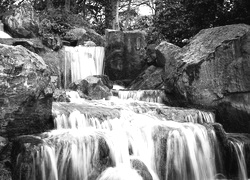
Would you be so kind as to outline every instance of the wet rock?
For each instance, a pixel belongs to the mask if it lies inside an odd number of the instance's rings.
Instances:
[[[113,86],[113,82],[109,80],[108,76],[102,75],[96,75],[92,76],[89,76],[86,78],[80,81],[76,82],[70,84],[69,88],[75,91],[77,91],[81,92],[91,99],[101,99],[105,98],[105,99],[112,95],[112,94],[110,90]],[[85,96],[84,98],[86,98]]]
[[[89,47],[95,47],[97,45],[92,41],[85,41],[84,44],[84,46]]]
[[[96,100],[101,99],[108,99],[111,95],[112,97],[112,94],[109,88],[101,84],[90,84],[88,88],[88,96],[91,97],[91,98]]]
[[[55,89],[54,93],[53,94],[53,101],[56,102],[70,102],[70,101],[66,94],[66,91],[62,89]]]
[[[11,46],[0,44],[0,83],[0,99],[1,103],[0,130],[0,135],[5,137],[7,136],[11,137],[23,134],[36,133],[44,131],[51,128],[51,119],[52,97],[53,89],[50,85],[50,74],[45,63],[41,57],[21,46]]]
[[[164,87],[164,82],[163,78],[164,74],[164,69],[160,67],[157,67],[152,65],[152,66],[149,67],[143,72],[133,81],[131,83],[127,88],[129,89],[136,90],[144,90],[149,89],[153,90],[158,89],[163,89]]]
[[[217,121],[222,124],[227,132],[250,132],[250,103],[250,73],[249,69],[250,65],[250,47],[249,42],[250,26],[242,24],[237,25],[231,25],[206,29],[201,31],[191,40],[189,44],[183,47],[175,57],[177,67],[175,71],[167,75],[165,82],[166,91],[173,97],[179,98],[179,104],[185,103],[191,105],[215,109],[217,112]]]
[[[140,174],[140,175],[143,179],[144,180],[153,180],[153,178],[149,171],[147,167],[141,160],[133,158],[133,159],[130,160],[131,164],[133,169],[137,170],[138,174]]]
[[[102,84],[106,86],[110,89],[114,88],[113,87],[113,83],[109,78],[108,76],[104,75],[95,75],[93,76],[89,76],[86,78],[85,79],[88,83],[92,84],[96,84],[97,83]]]
[[[73,28],[66,32],[65,36],[62,37],[62,39],[67,41],[70,42],[71,45],[85,45],[86,43],[86,41],[92,41],[95,45],[100,46],[104,46],[105,41],[103,37],[94,31],[94,30],[87,27],[79,27],[77,28]],[[93,46],[92,44],[91,46]]]
[[[135,78],[144,70],[146,63],[145,59],[146,55],[145,46],[146,48],[145,35],[143,32],[137,31],[123,31],[106,30],[106,47],[105,74],[107,74],[112,81],[128,79],[130,83],[133,78]]]
[[[13,169],[12,176],[13,179],[28,179],[29,176],[31,179],[35,179],[35,176],[40,173],[43,173],[39,170],[41,169],[39,164],[34,164],[34,158],[35,154],[39,159],[39,155],[37,153],[41,148],[43,144],[43,142],[41,138],[35,136],[28,135],[24,136],[21,136],[15,139],[14,138],[13,144],[12,153],[11,153]],[[37,168],[35,172],[34,173],[34,168]],[[42,151],[41,154],[43,154],[44,155]]]
[[[11,14],[6,15],[3,19],[3,22],[7,31],[14,37],[21,38],[33,38],[37,36],[38,35],[39,27],[39,19],[36,13],[35,12],[33,7],[31,3],[22,3],[21,5],[17,6],[13,9]]]
[[[165,76],[167,76],[176,70],[177,66],[177,62],[175,58],[174,57],[180,50],[181,48],[175,45],[165,41],[162,41],[156,48],[156,57],[157,55],[156,62],[157,66],[162,67],[164,68],[165,72]]]
[[[94,133],[83,133],[79,131],[77,136],[71,131],[52,134],[54,132],[41,134],[38,136],[20,136],[13,141],[12,159],[13,167],[13,179],[39,179],[44,178],[46,179],[58,177],[58,179],[64,179],[80,177],[83,179],[89,177],[88,179],[96,179],[99,174],[106,168],[111,166],[111,159],[109,156],[109,148],[104,138]],[[79,161],[81,160],[83,166],[80,166]],[[74,154],[75,158],[70,156],[70,154]],[[84,150],[87,154],[82,154]],[[72,150],[76,147],[76,151]]]
[[[40,39],[35,38],[31,39],[20,38],[16,38],[2,39],[0,37],[0,43],[3,44],[10,45],[14,46],[21,45],[31,51],[38,54],[45,51],[45,48]]]
[[[62,41],[61,38],[57,35],[50,34],[47,34],[43,35],[41,39],[42,39],[43,44],[52,49],[53,50],[57,51],[57,50],[61,49],[63,44],[62,45]]]

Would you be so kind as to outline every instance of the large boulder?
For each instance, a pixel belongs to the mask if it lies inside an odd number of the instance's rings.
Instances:
[[[179,97],[179,102],[185,103],[205,108],[211,108],[216,110],[217,117],[217,121],[222,123],[227,132],[246,132],[250,133],[250,25],[238,24],[240,25],[230,25],[202,30],[192,39],[190,43],[181,49],[178,54],[175,55],[175,59],[178,66],[175,71],[167,75],[165,80],[166,84],[166,91],[175,97]],[[166,64],[166,69],[168,68]]]
[[[19,6],[16,6],[16,7],[12,9],[11,14],[7,14],[3,19],[3,22],[8,32],[10,32],[13,37],[26,38],[32,38],[37,36],[39,31],[39,18],[35,12],[33,7],[32,4],[28,3],[23,3]]]
[[[155,49],[156,51],[156,62],[157,66],[162,67],[166,67],[166,73],[167,71],[169,72],[176,67],[176,62],[174,58],[174,56],[181,48],[177,46],[166,41],[162,41]]]
[[[127,80],[127,82],[131,82],[134,79],[145,69],[146,61],[145,62],[146,54],[145,48],[146,46],[145,33],[141,31],[126,31],[106,30],[106,46],[105,57],[106,55],[105,64],[105,74],[107,74],[112,81],[121,80]]]
[[[163,77],[164,75],[164,69],[160,67],[157,67],[152,65],[152,66],[149,67],[143,72],[133,81],[132,80],[131,84],[126,88],[131,89],[137,90],[142,89],[152,89],[150,90],[157,89],[162,89],[164,85]]]
[[[53,90],[50,84],[50,73],[47,69],[47,66],[41,57],[21,46],[12,46],[0,44],[0,107],[0,136],[6,137],[7,136],[11,137],[23,134],[39,133],[51,128],[53,124],[51,120],[52,114],[51,110],[52,106],[52,96]]]
[[[113,87],[113,82],[109,80],[108,76],[102,75],[95,75],[93,76],[89,76],[84,79],[80,81],[76,82],[70,84],[69,87],[72,90],[77,91],[86,95],[87,96],[82,98],[101,99],[105,98],[106,99],[112,96],[111,90]]]
[[[61,88],[62,86],[61,78],[62,68],[63,70],[62,64],[61,62],[64,57],[65,52],[63,50],[55,51],[43,45],[42,41],[38,38],[33,38],[29,39],[23,38],[17,38],[1,39],[0,37],[0,44],[3,44],[15,46],[20,45],[33,52],[37,54],[42,57],[46,64],[51,74],[51,81],[55,87]]]

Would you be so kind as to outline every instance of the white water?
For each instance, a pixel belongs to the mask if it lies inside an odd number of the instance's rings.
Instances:
[[[237,158],[238,170],[238,176],[239,180],[248,180],[247,175],[247,169],[245,159],[244,147],[244,143],[236,138],[232,137],[230,137],[229,141],[234,149],[237,157],[236,160]]]
[[[81,80],[91,75],[101,75],[103,72],[104,49],[104,47],[89,47],[81,46],[73,47],[65,46],[65,77],[69,76],[67,69],[68,68],[70,69],[71,73],[70,75],[71,77],[70,81],[72,82],[76,82],[77,80]],[[67,82],[67,78],[65,78],[65,86],[70,83],[70,82]]]
[[[65,180],[69,179],[76,180],[87,180],[99,178],[99,180],[110,179],[126,179],[125,174],[130,173],[134,174],[134,179],[140,179],[132,168],[130,163],[131,159],[138,159],[146,165],[147,169],[155,180],[210,180],[215,179],[216,169],[215,170],[214,143],[216,137],[207,131],[203,125],[186,122],[187,117],[198,118],[202,118],[204,120],[192,120],[196,122],[214,121],[206,117],[213,117],[210,113],[194,110],[187,110],[181,116],[182,109],[172,108],[156,103],[148,103],[137,101],[127,101],[123,100],[111,101],[86,101],[80,103],[54,103],[53,108],[53,113],[56,117],[55,122],[57,129],[40,135],[44,143],[41,147],[34,152],[33,165],[31,179]],[[180,122],[176,122],[167,118],[167,113],[174,116],[178,115]],[[105,107],[104,113],[120,112],[113,116],[102,115],[99,111]],[[165,109],[165,114],[156,115],[156,109]]]
[[[135,90],[133,91],[119,91],[118,93],[118,97],[121,99],[131,99],[136,100],[149,102],[153,102],[162,103],[164,99],[165,95],[163,90]]]

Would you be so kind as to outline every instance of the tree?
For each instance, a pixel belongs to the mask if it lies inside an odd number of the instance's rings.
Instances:
[[[245,23],[250,24],[250,1],[248,0],[189,0],[161,0],[163,1],[157,0],[156,5],[156,14],[154,20],[154,26],[159,35],[163,35],[164,39],[181,46],[186,45],[183,41],[184,39],[188,39],[198,33],[201,29],[224,25],[228,24],[239,23]]]

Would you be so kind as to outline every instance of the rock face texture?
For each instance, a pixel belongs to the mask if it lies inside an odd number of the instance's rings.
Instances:
[[[143,32],[135,31],[123,31],[106,30],[106,52],[105,69],[105,73],[109,76],[112,81],[119,80],[124,80],[128,79],[128,81],[133,79],[137,77],[144,69],[146,63],[145,59],[146,55],[145,46],[146,48],[145,36]]]
[[[105,41],[103,40],[105,39],[93,30],[89,28],[85,27],[79,27],[81,28],[76,28],[72,29],[67,32],[66,33],[64,37],[63,35],[63,40],[67,41],[72,45],[86,45],[87,40],[88,41],[90,41],[94,42],[95,45],[100,46],[104,46]]]
[[[250,26],[242,24],[239,25],[231,25],[225,26],[202,30],[193,38],[189,44],[181,49],[178,54],[175,55],[177,66],[176,70],[169,74],[166,74],[165,82],[167,92],[176,97],[180,97],[179,102],[190,104],[202,107],[216,109],[217,121],[223,124],[224,127],[227,132],[250,132]],[[168,68],[166,64],[166,72]]]
[[[8,31],[14,36],[12,37],[27,38],[32,38],[37,36],[39,31],[39,19],[34,10],[32,5],[28,3],[23,3],[22,5],[14,9],[10,15],[6,16],[3,18],[3,22]]]
[[[152,65],[152,66],[149,67],[143,72],[133,81],[131,83],[127,88],[129,89],[140,90],[138,89],[142,90],[151,89],[149,90],[158,89],[163,89],[164,83],[163,77],[164,75],[164,69],[160,67],[156,67]]]
[[[169,70],[169,66],[173,66],[175,65],[174,54],[180,50],[181,48],[175,45],[165,41],[163,41],[155,48],[156,52],[156,60],[157,66],[161,67],[165,67],[166,66]]]
[[[10,45],[14,46],[21,45],[31,51],[37,54],[38,54],[45,51],[45,47],[42,43],[38,38],[27,39],[23,38],[5,38],[1,39],[0,37],[0,43],[3,44]]]
[[[97,75],[93,76],[89,76],[86,78],[78,82],[72,83],[70,85],[70,89],[77,91],[86,95],[88,96],[82,98],[86,98],[88,97],[91,99],[100,99],[107,98],[112,95],[111,91],[109,90],[113,88],[113,82],[109,80],[108,76],[102,75]],[[83,96],[81,95],[80,95],[81,97]]]
[[[7,137],[5,136],[11,137],[23,134],[28,134],[42,132],[51,128],[52,104],[52,96],[53,90],[50,86],[50,75],[46,65],[41,57],[21,46],[11,46],[0,44],[0,115],[0,136]]]

